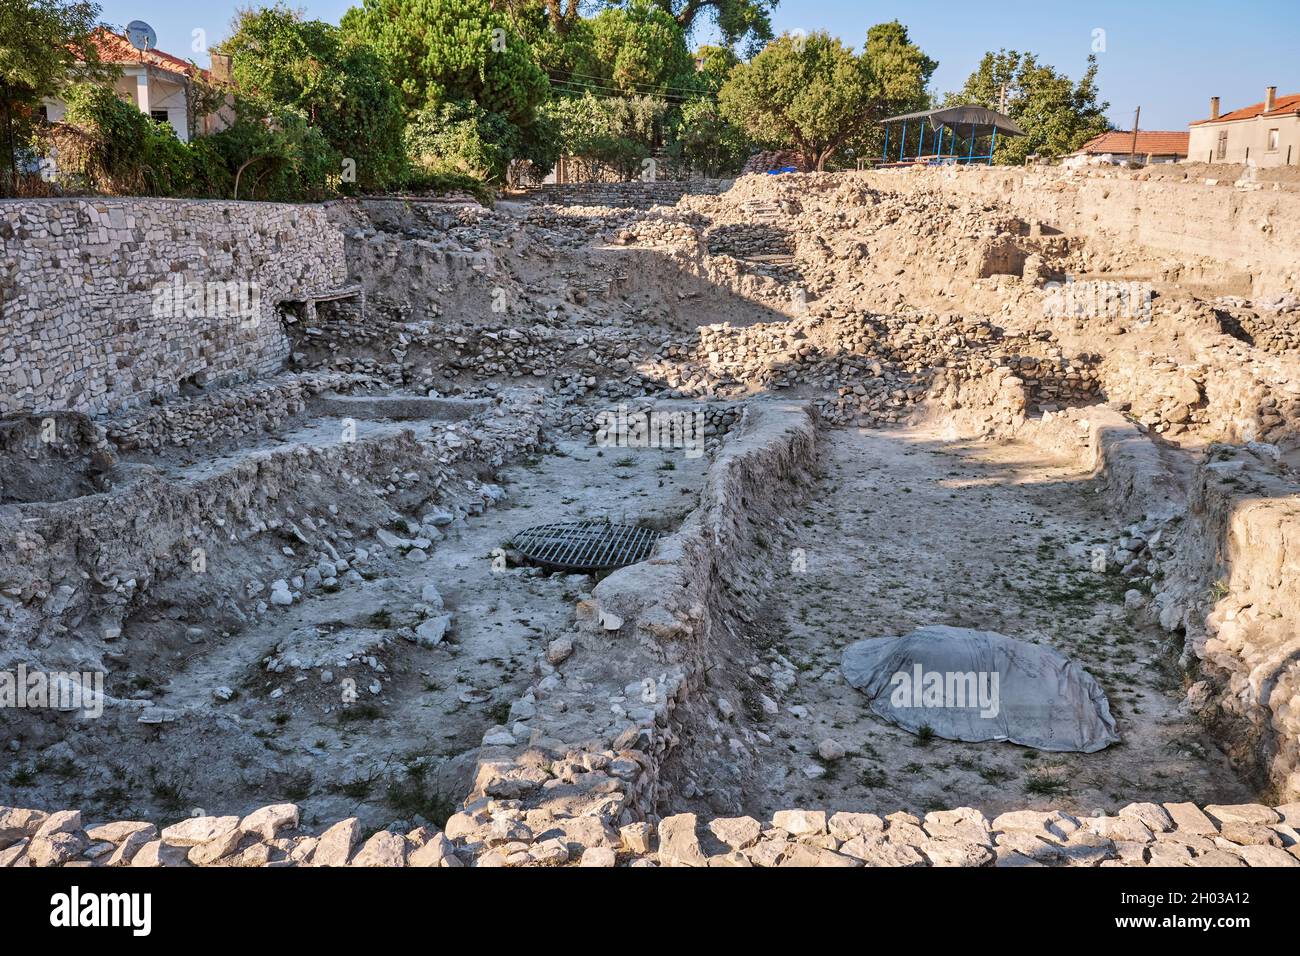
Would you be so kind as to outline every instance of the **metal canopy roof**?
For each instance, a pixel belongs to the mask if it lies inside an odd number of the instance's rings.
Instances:
[[[1008,135],[1019,136],[1027,134],[1011,118],[999,112],[976,105],[962,105],[895,116],[880,120],[881,124],[903,121],[928,120],[933,130],[943,126],[958,128],[965,126],[973,126],[987,130],[995,129]]]

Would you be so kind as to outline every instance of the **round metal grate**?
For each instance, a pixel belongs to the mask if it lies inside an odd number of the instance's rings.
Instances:
[[[585,572],[611,570],[644,560],[652,551],[661,533],[651,529],[598,521],[582,521],[541,525],[516,533],[513,538],[514,547],[532,563],[553,570]]]

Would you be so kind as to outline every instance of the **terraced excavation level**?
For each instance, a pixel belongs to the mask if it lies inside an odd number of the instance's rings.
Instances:
[[[1125,607],[1126,580],[1112,561],[1097,571],[1094,557],[1125,533],[1096,482],[1078,462],[1022,442],[953,440],[938,425],[883,430],[837,429],[825,442],[821,477],[766,571],[771,584],[755,615],[763,659],[754,688],[767,741],[756,744],[753,776],[739,787],[744,811],[761,819],[788,806],[891,807],[918,813],[958,806],[974,807],[991,816],[1018,807],[1053,807],[1075,812],[1113,811],[1132,801],[1237,803],[1252,795],[1203,726],[1181,706],[1183,686],[1178,642]],[[861,639],[900,635],[934,624],[986,630],[1058,649],[1098,679],[1123,741],[1094,753],[1050,753],[1004,741],[962,742],[901,729],[872,714],[865,694],[847,684],[840,663],[844,648]],[[712,795],[727,771],[699,789]]]

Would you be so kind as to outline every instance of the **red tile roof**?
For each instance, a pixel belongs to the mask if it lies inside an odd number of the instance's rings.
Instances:
[[[1263,101],[1250,106],[1221,115],[1216,119],[1205,119],[1193,122],[1188,125],[1199,125],[1207,123],[1250,119],[1265,114]],[[1276,96],[1273,110],[1268,113],[1269,116],[1292,114],[1300,112],[1300,93]]]
[[[1173,131],[1139,131],[1137,135],[1137,147],[1133,147],[1133,132],[1111,131],[1102,134],[1085,143],[1077,152],[1088,154],[1127,154],[1131,152],[1140,155],[1174,155],[1187,156],[1189,147],[1189,133]]]
[[[92,40],[103,62],[115,64],[144,64],[186,75],[206,75],[206,72],[188,61],[156,49],[142,51],[133,46],[125,37],[101,28],[93,34]]]

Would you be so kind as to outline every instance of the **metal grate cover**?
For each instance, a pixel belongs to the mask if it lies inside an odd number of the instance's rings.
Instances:
[[[608,570],[636,563],[649,556],[661,533],[647,528],[596,521],[582,521],[567,523],[553,523],[530,528],[513,535],[513,545],[532,563],[554,570],[585,572]]]

